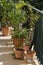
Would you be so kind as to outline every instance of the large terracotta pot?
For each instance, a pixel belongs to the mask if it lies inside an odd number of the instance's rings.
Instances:
[[[6,27],[1,27],[3,35],[6,36],[8,35],[9,29],[9,28],[5,26]]]
[[[18,59],[23,57],[23,54],[24,50],[19,48],[14,48],[15,57]]]
[[[13,42],[15,46],[15,47],[19,47],[23,46],[24,40],[23,38],[15,38],[14,37]]]

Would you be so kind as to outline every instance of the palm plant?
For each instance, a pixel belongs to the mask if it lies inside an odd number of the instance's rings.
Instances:
[[[1,9],[1,13],[0,11],[1,15],[0,16],[2,16],[2,18],[1,23],[3,27],[4,24],[4,26],[8,25],[9,26],[11,22],[9,21],[11,21],[9,17],[9,11],[10,13],[13,9],[14,5],[13,6],[13,1],[8,0],[10,1],[8,2],[5,0],[1,0],[0,4],[2,8]]]

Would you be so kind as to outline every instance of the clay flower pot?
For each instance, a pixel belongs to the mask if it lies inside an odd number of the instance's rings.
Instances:
[[[9,32],[9,28],[5,26],[6,27],[1,27],[3,35],[6,36],[7,36]]]
[[[32,60],[33,58],[36,54],[36,52],[34,51],[29,50],[28,52],[24,54],[24,60],[26,60],[26,62]]]
[[[30,45],[24,45],[23,47],[24,51],[28,51],[30,47]]]
[[[19,48],[14,48],[15,57],[18,59],[23,57],[23,54],[24,50]]]
[[[23,38],[15,38],[14,37],[13,42],[15,46],[15,47],[19,47],[23,46],[24,40]]]
[[[30,49],[27,53],[27,56],[33,58],[36,54],[36,52],[31,50]]]

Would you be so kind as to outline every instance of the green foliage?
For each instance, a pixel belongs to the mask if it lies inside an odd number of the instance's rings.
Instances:
[[[5,10],[1,10],[3,11],[2,18],[1,22],[2,26],[9,25],[10,25],[14,28],[14,32],[13,35],[12,33],[13,37],[18,37],[18,38],[22,37],[23,38],[24,37],[25,38],[27,34],[27,30],[22,28],[20,30],[20,24],[24,23],[25,21],[26,23],[27,17],[26,16],[26,12],[23,10],[19,8],[19,9],[16,8],[16,4],[18,3],[14,4],[13,1],[9,0],[9,2],[8,2],[5,0],[1,0],[1,4],[2,8],[0,8]],[[1,12],[1,13],[2,13],[2,12]]]
[[[39,15],[36,12],[34,13],[34,11],[32,10],[32,6],[31,5],[24,2],[20,2],[15,4],[15,8],[14,8],[14,11],[9,12],[9,18],[11,18],[11,23],[14,28],[14,33],[13,34],[14,36],[13,37],[18,37],[19,39],[20,37],[27,37],[26,35],[27,35],[27,30],[26,29],[24,30],[24,28],[22,28],[20,29],[19,25],[20,26],[20,24],[22,24],[27,21],[27,17],[26,16],[27,16],[27,14],[26,13],[25,10],[22,10],[22,7],[26,5],[29,6],[29,11],[31,12],[28,15],[30,20],[30,29],[31,27],[33,28],[35,26],[35,24],[38,20],[39,19]],[[21,31],[24,30],[24,32]],[[26,32],[25,31],[26,30]]]
[[[15,9],[15,13],[10,13],[10,15],[12,20],[12,25],[14,28],[15,26],[18,27],[21,23],[26,22],[27,18],[26,18],[26,14],[25,11],[19,9],[17,10],[17,9]],[[12,15],[12,14],[14,14]],[[14,16],[13,16],[14,15]]]
[[[28,15],[27,13],[27,15],[30,20],[30,28],[33,27],[35,27],[36,21],[37,23],[40,16],[36,11],[34,14],[34,12],[31,5],[28,3],[28,4],[23,1],[19,2],[17,5],[16,3],[16,7],[17,9],[21,8],[26,5],[28,7],[29,13]]]
[[[27,15],[25,10],[22,10],[22,7],[26,5],[30,7],[29,8],[30,13],[28,14],[30,21],[30,27],[34,27],[36,22],[37,20],[38,22],[39,15],[37,13],[33,13],[32,6],[31,5],[26,3],[23,1],[16,3],[15,3],[11,0],[9,0],[9,2],[6,0],[1,0],[0,5],[1,5],[0,8],[0,16],[2,16],[1,22],[3,26],[4,24],[4,26],[7,25],[9,26],[10,24],[14,29],[14,37],[20,37],[18,38],[22,37],[26,37],[27,33],[27,29],[21,28],[20,29],[20,24],[22,24],[27,21]],[[24,33],[23,31],[24,29]]]
[[[23,28],[25,29],[21,28],[23,29],[15,30],[13,32],[12,37],[15,38],[27,38],[28,34],[27,29]]]
[[[11,18],[9,16],[9,12],[12,12],[14,8],[14,4],[13,1],[9,0],[9,2],[6,1],[8,0],[1,0],[0,3],[1,7],[0,8],[1,12],[0,10],[0,16],[2,16],[1,24],[4,25],[8,25],[8,27],[11,23]]]
[[[40,16],[36,11],[35,14],[33,10],[31,11],[30,12],[30,18],[29,16],[30,20],[30,28],[31,28],[35,27],[36,21],[37,23],[40,17]]]
[[[24,9],[23,11],[22,8],[16,8],[17,5],[18,7],[17,3],[18,4],[17,2],[15,5],[15,8],[14,13],[10,13],[11,18],[12,22],[10,23],[12,23],[12,27],[14,27],[14,29],[13,34],[12,34],[15,39],[15,37],[22,38],[26,38],[27,34],[27,29],[23,28],[22,29],[21,23],[22,25],[25,21],[26,23],[27,18],[26,15],[27,15]],[[13,15],[12,16],[12,14],[13,14]],[[20,27],[21,27],[21,28],[20,29]]]
[[[16,4],[16,9],[19,9],[28,4],[23,1],[20,2]]]

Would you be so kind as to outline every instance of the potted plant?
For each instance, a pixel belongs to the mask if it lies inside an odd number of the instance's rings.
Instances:
[[[28,34],[27,30],[22,28],[23,29],[20,29],[15,31],[14,29],[13,35],[12,35],[14,43],[16,47],[19,47],[23,46],[24,41],[26,38]],[[17,46],[16,44],[17,42]]]
[[[21,48],[14,48],[14,53],[16,58],[19,59],[23,58],[23,56],[24,50]]]
[[[12,37],[13,38],[13,42],[15,46],[15,50],[14,51],[15,53],[18,53],[18,54],[15,54],[16,58],[22,58],[22,55],[23,55],[23,43],[24,43],[25,39],[27,37],[28,33],[27,33],[27,29],[22,27],[23,22],[26,22],[27,18],[26,18],[26,12],[23,10],[22,9],[18,9],[15,7],[15,10],[12,18],[11,18],[12,19],[12,22],[11,23],[12,23],[12,26],[15,29],[13,30]],[[17,57],[19,55],[20,57]],[[21,54],[22,51],[22,54]],[[16,6],[16,5],[15,5]],[[11,14],[10,14],[11,15]],[[19,53],[20,53],[20,54]],[[21,56],[20,55],[21,55]]]
[[[18,28],[14,29],[12,39],[13,37],[13,41],[15,46],[15,50],[14,50],[16,58],[22,58],[23,56],[23,45],[25,41],[25,39],[28,34],[26,29],[20,28],[18,27],[20,26],[15,26]],[[17,53],[17,54],[16,55],[16,53]]]
[[[20,37],[22,39],[22,38],[25,38],[26,36],[25,34],[27,34],[27,29],[26,28],[22,28],[22,24],[23,24],[23,22],[26,22],[27,18],[26,18],[26,12],[23,10],[22,9],[17,9],[15,4],[15,10],[9,14],[11,15],[11,19],[12,21],[11,21],[12,27],[14,28],[12,36],[14,38],[13,40],[15,39],[16,40],[17,39],[18,40],[19,39],[21,42]],[[17,38],[15,39],[15,38]],[[22,41],[23,41],[23,40]]]
[[[24,51],[23,46],[25,42],[25,40],[28,34],[26,29],[21,29],[14,31],[13,37],[13,40],[15,47],[14,49],[16,50],[14,50],[16,58],[22,58],[23,57],[23,53]],[[16,53],[17,53],[17,54],[16,55]]]
[[[36,55],[36,52],[33,50],[34,51],[30,50],[28,52],[24,54],[24,60],[29,63],[33,63],[33,59]]]
[[[5,36],[9,34],[9,26],[11,26],[11,20],[9,16],[9,12],[13,11],[12,10],[12,6],[13,6],[12,2],[7,2],[6,0],[2,0],[4,1],[1,1],[0,5],[1,9],[1,15],[0,16],[2,16],[1,23],[1,27],[3,35],[5,35]],[[3,13],[3,14],[2,15],[2,13]]]
[[[6,18],[2,18],[1,22],[2,20],[1,25],[1,27],[3,35],[6,35],[4,36],[8,35],[9,27],[8,29],[7,22],[5,22],[6,20]]]

